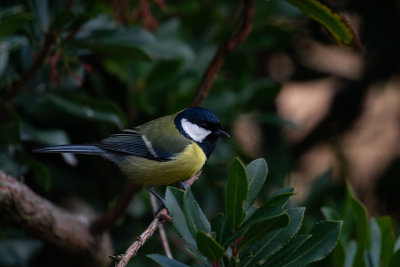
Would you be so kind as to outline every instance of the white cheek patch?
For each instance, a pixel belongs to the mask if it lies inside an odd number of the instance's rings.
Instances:
[[[192,123],[187,120],[188,119],[183,118],[181,121],[181,124],[184,131],[188,134],[190,138],[196,142],[201,143],[211,132],[211,131],[198,126],[198,125]]]

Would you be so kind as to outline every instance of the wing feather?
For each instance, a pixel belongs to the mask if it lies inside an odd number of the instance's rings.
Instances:
[[[98,147],[116,152],[123,153],[136,156],[158,161],[168,161],[172,159],[175,155],[174,154],[157,147],[153,147],[150,141],[144,139],[140,133],[134,130],[125,130],[120,133],[115,134],[108,137],[95,144]]]

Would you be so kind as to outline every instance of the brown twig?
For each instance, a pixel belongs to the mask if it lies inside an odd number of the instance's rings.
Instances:
[[[172,254],[168,241],[164,226],[162,223],[159,227],[159,231],[160,237],[166,256],[171,259],[173,258]],[[149,195],[152,208],[153,212],[156,212],[158,208],[157,206],[157,202],[155,196],[149,192]]]
[[[241,27],[235,32],[234,32],[228,40],[220,45],[217,51],[205,72],[200,82],[192,101],[191,106],[200,106],[205,98],[206,98],[216,78],[217,74],[221,67],[228,53],[232,51],[238,47],[247,37],[251,30],[254,12],[254,0],[244,0],[243,7],[242,11],[237,23]]]
[[[112,227],[118,219],[125,214],[127,209],[133,198],[142,187],[136,184],[131,183],[127,185],[127,186],[124,192],[120,197],[115,205],[104,215],[93,222],[91,228],[94,233],[101,233],[112,228]]]
[[[90,229],[90,218],[84,214],[78,214],[67,211],[57,206],[36,194],[25,185],[14,178],[0,171],[0,213],[4,219],[22,229],[27,233],[65,251],[75,255],[79,255],[83,266],[108,266],[109,260],[106,255],[112,253],[111,243],[108,234],[93,235]]]
[[[161,225],[165,222],[171,222],[171,218],[169,217],[168,212],[166,208],[165,208],[160,211],[158,215],[150,224],[146,229],[141,235],[137,237],[133,244],[128,248],[124,254],[117,256],[112,256],[113,259],[116,260],[116,267],[125,267],[128,263],[132,257],[136,255],[141,246],[143,246],[146,242],[154,233],[159,227]],[[185,184],[189,187],[198,179],[202,171],[200,171],[191,178],[185,181]]]
[[[150,224],[141,235],[137,237],[135,241],[126,251],[122,256],[118,257],[118,261],[117,262],[116,267],[122,267],[126,266],[132,257],[136,255],[138,251],[154,233],[163,222],[164,222],[162,214],[166,215],[167,213],[166,209],[163,209],[159,214]]]

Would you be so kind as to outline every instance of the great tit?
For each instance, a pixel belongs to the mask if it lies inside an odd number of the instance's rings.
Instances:
[[[117,164],[129,179],[134,183],[146,186],[153,193],[150,186],[166,185],[186,180],[198,173],[212,153],[219,137],[230,137],[227,133],[221,129],[220,121],[215,114],[205,108],[197,107],[189,107],[180,112],[153,120],[132,129],[128,129],[97,142],[84,145],[64,145],[36,148],[33,152],[46,153],[67,153],[99,155]]]

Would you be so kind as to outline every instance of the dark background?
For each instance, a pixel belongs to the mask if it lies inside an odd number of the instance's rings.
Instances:
[[[126,127],[131,127],[161,116],[179,111],[190,104],[196,88],[217,47],[230,36],[241,8],[241,1],[152,1],[148,0],[80,1],[3,1],[0,5],[0,169],[23,181],[39,194],[62,206],[71,207],[71,203],[84,202],[100,215],[110,208],[129,182],[114,165],[100,158],[85,156],[64,158],[59,155],[37,155],[30,151],[35,146],[70,143],[84,143],[99,140]],[[239,48],[229,54],[203,106],[215,112],[222,121],[223,128],[233,136],[219,143],[200,179],[192,187],[195,196],[209,218],[223,209],[224,186],[231,159],[237,155],[245,162],[262,156],[268,161],[269,173],[263,196],[284,185],[294,186],[297,194],[292,205],[307,205],[308,219],[305,228],[322,218],[320,207],[325,205],[341,210],[346,182],[352,185],[371,215],[391,214],[394,224],[398,225],[400,128],[399,25],[399,1],[321,1],[333,10],[343,15],[360,39],[365,51],[361,52],[338,45],[323,27],[283,0],[256,1],[254,21],[251,34]],[[0,218],[0,266],[55,266],[70,266],[69,257],[37,239],[33,239]],[[147,193],[143,189],[129,207],[128,214],[119,220],[111,232],[116,253],[122,253],[151,220],[152,215]],[[164,253],[156,235],[141,250],[130,266],[153,264],[145,255],[151,253]],[[22,86],[18,84],[40,54],[48,31],[57,32],[57,37],[38,66]],[[191,264],[190,256],[184,252],[184,244],[169,225],[167,229],[175,258]]]

